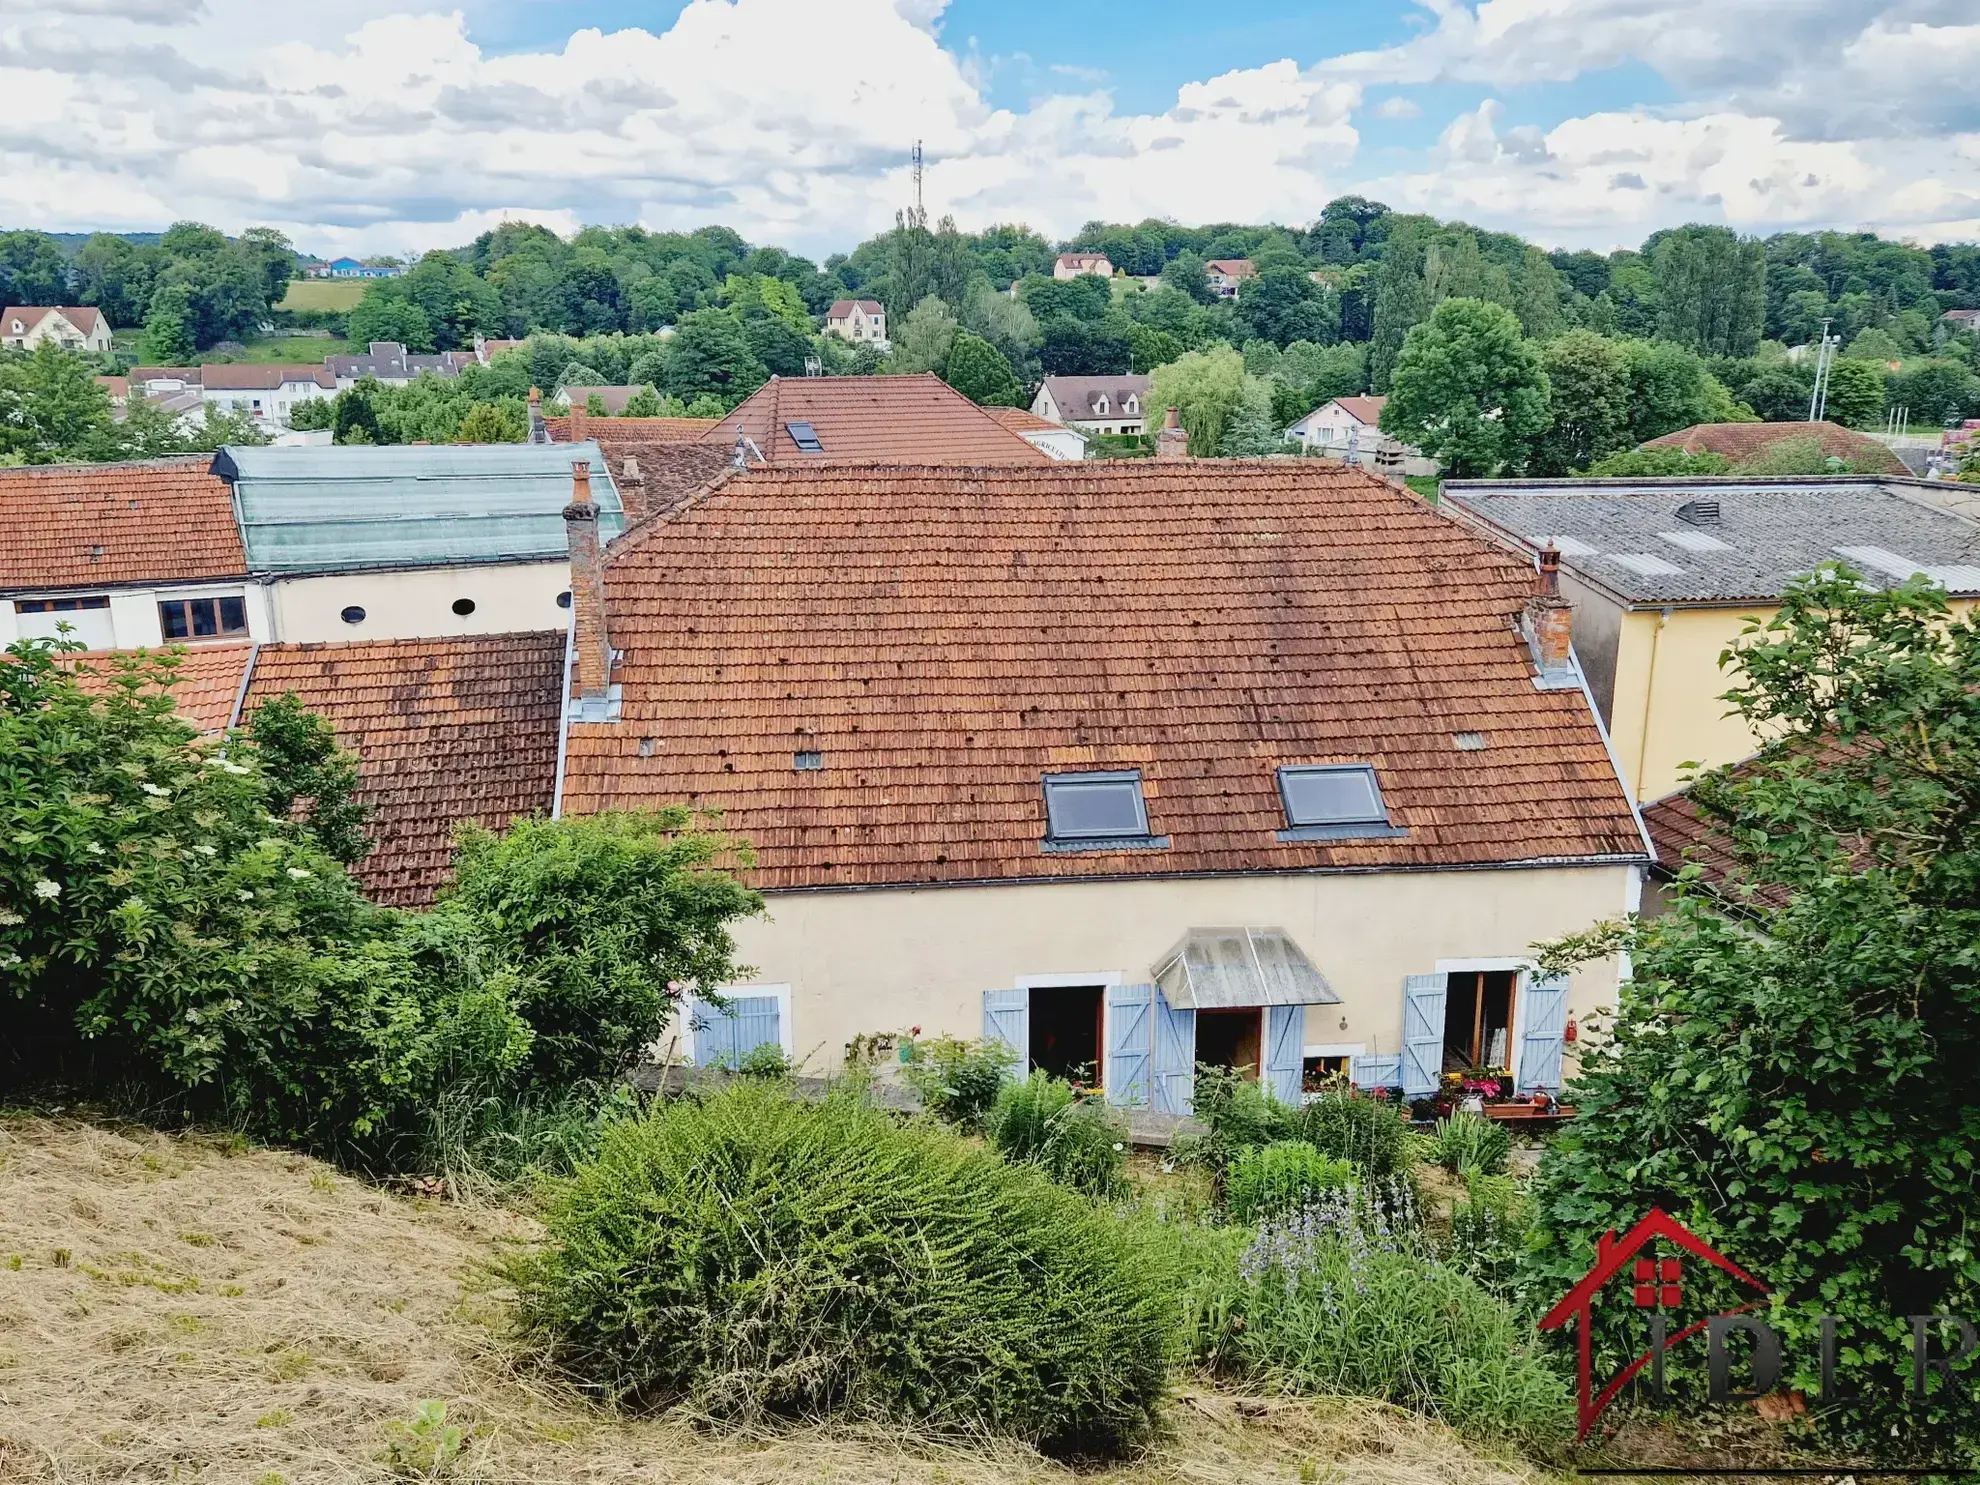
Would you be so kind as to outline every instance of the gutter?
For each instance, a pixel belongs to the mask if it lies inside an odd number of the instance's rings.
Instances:
[[[250,644],[241,679],[231,708],[225,730],[230,733],[238,727],[244,708],[245,699],[249,690],[262,642],[256,641]]]
[[[558,737],[551,816],[552,820],[561,820],[567,753],[570,706],[570,689],[575,657],[575,621],[576,609],[574,601],[572,609],[572,621],[566,632],[566,644],[561,688],[558,700]]]

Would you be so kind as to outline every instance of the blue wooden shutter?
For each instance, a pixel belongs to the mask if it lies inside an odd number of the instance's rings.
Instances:
[[[734,1068],[753,1051],[765,1044],[781,1047],[779,1004],[775,996],[732,997],[724,1008],[701,1003],[696,1006],[695,1015],[703,1024],[694,1031],[695,1060],[698,1065]]]
[[[1564,1037],[1567,1014],[1568,977],[1564,974],[1544,975],[1531,975],[1525,992],[1517,1085],[1521,1089],[1558,1091],[1562,1085]]]
[[[779,1001],[774,995],[736,998],[731,1003],[735,1027],[735,1049],[739,1058],[745,1058],[760,1047],[769,1046],[782,1049]]]
[[[1021,989],[1001,989],[983,992],[983,1041],[1002,1043],[1009,1053],[1008,1061],[1014,1076],[1022,1078],[1028,1074],[1029,1022],[1029,991]]]
[[[735,1044],[735,1023],[722,1009],[703,1002],[695,1002],[692,1007],[694,1060],[698,1066],[728,1066],[734,1064]]]
[[[1444,1028],[1447,994],[1447,977],[1440,974],[1406,976],[1403,1032],[1402,1083],[1405,1094],[1412,1097],[1425,1096],[1435,1091],[1441,1079],[1444,1047]]]
[[[1153,1042],[1152,1009],[1154,987],[1148,984],[1112,986],[1106,992],[1106,1017],[1107,1047],[1102,1079],[1107,1103],[1122,1106],[1146,1106],[1150,1100],[1149,1076]]]
[[[1364,1054],[1353,1057],[1351,1067],[1351,1081],[1359,1087],[1368,1089],[1400,1087],[1402,1082],[1402,1058],[1400,1054]]]
[[[1301,1005],[1267,1007],[1266,1045],[1264,1073],[1267,1088],[1279,1102],[1294,1106],[1301,1102],[1302,1085],[1305,1007]]]
[[[1160,1112],[1181,1116],[1191,1113],[1196,1046],[1195,1010],[1191,1009],[1177,1010],[1170,1007],[1158,989],[1154,997],[1154,1051],[1151,1077],[1154,1108]]]

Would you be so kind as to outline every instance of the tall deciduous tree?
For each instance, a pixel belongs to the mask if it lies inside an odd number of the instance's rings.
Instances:
[[[1227,346],[1217,346],[1205,351],[1188,353],[1153,371],[1146,405],[1152,417],[1161,415],[1171,405],[1179,410],[1179,418],[1188,435],[1189,452],[1195,457],[1212,457],[1220,452],[1226,428],[1244,396],[1248,378],[1242,356]]]
[[[732,403],[755,391],[769,375],[752,349],[738,319],[724,310],[701,310],[682,317],[675,336],[668,343],[665,390],[687,401],[706,393]]]
[[[1382,431],[1440,460],[1453,475],[1484,474],[1524,462],[1533,440],[1547,427],[1550,410],[1549,382],[1538,352],[1522,338],[1516,317],[1503,306],[1473,299],[1446,299],[1423,324],[1413,327],[1397,360],[1381,419]]]
[[[1707,355],[1750,356],[1762,335],[1766,307],[1765,250],[1757,239],[1742,239],[1726,228],[1692,225],[1661,234],[1651,255],[1658,287],[1658,332],[1662,337]]]
[[[889,371],[911,374],[933,372],[940,374],[946,366],[957,334],[957,322],[947,304],[939,297],[929,293],[894,327],[893,348],[887,363]]]
[[[1428,217],[1390,217],[1390,229],[1377,276],[1368,367],[1371,389],[1382,394],[1389,390],[1391,376],[1409,329],[1426,317],[1434,305],[1425,277],[1426,257],[1435,225]]]
[[[956,333],[946,366],[945,379],[962,395],[982,406],[1023,406],[1024,396],[1008,362],[991,342],[966,331]]]
[[[1630,359],[1625,346],[1586,330],[1571,330],[1543,345],[1542,359],[1550,384],[1551,422],[1536,443],[1533,462],[1536,472],[1557,476],[1581,469],[1630,443]]]

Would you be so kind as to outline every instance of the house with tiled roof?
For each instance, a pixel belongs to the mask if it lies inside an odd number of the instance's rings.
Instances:
[[[736,930],[751,981],[728,988],[733,1013],[690,1018],[679,1044],[702,1061],[773,1041],[826,1068],[862,1033],[986,1036],[1005,1042],[1017,1065],[1085,1077],[1117,1104],[1186,1111],[1198,1062],[1247,1068],[1287,1098],[1325,1074],[1425,1092],[1449,1065],[1499,1064],[1529,1090],[1561,1085],[1567,1020],[1614,997],[1617,966],[1603,961],[1561,978],[1535,973],[1531,945],[1633,909],[1646,842],[1572,658],[1568,607],[1533,567],[1380,480],[1324,461],[1040,462],[1033,466],[952,468],[773,462],[729,469],[601,549],[594,506],[570,505],[574,639],[558,809],[569,815],[682,803],[713,811],[754,849],[746,878],[766,893],[770,912]]]
[[[1308,451],[1365,468],[1390,470],[1410,476],[1431,477],[1441,472],[1436,461],[1425,458],[1419,450],[1381,432],[1380,419],[1388,397],[1376,395],[1355,395],[1331,399],[1285,429],[1285,436],[1302,444]]]
[[[287,365],[244,363],[211,363],[196,369],[201,399],[205,406],[251,418],[264,433],[287,429],[294,409],[304,401],[335,397],[339,381],[326,365]]]
[[[1844,460],[1852,473],[1904,476],[1911,472],[1895,452],[1878,440],[1828,421],[1779,423],[1759,422],[1699,424],[1647,441],[1642,448],[1676,448],[1692,454],[1713,453],[1726,459],[1736,474],[1741,464],[1785,441],[1814,440],[1824,456]]]
[[[624,526],[623,456],[610,464],[599,445],[225,447],[216,455],[130,463],[0,469],[0,524],[11,536],[0,548],[0,643],[64,632],[92,647],[127,649],[169,642],[207,643],[422,638],[562,627],[569,621],[569,571],[560,512],[571,496],[574,463],[584,463],[608,534]],[[706,450],[679,474],[649,453],[656,499],[669,500],[727,462]]]
[[[868,344],[884,349],[888,343],[885,308],[875,299],[837,299],[827,309],[825,329],[827,333],[856,344]]]
[[[1770,621],[1788,584],[1826,562],[1847,562],[1873,584],[1887,587],[1921,573],[1944,585],[1962,613],[1980,599],[1980,492],[1970,499],[1948,482],[1849,476],[1704,479],[1445,481],[1440,508],[1529,558],[1551,544],[1560,554],[1562,591],[1576,604],[1577,652],[1636,798],[1656,800],[1682,786],[1693,767],[1729,764],[1753,754],[1762,742],[1720,699],[1731,683],[1718,662],[1753,620]]]
[[[1205,265],[1206,279],[1213,293],[1221,298],[1236,300],[1241,283],[1256,274],[1255,264],[1249,258],[1209,260]]]
[[[1112,277],[1115,271],[1114,265],[1104,253],[1092,252],[1066,252],[1058,255],[1054,262],[1053,276],[1055,280],[1066,281],[1085,275],[1093,275],[1105,278]]]
[[[1077,430],[1084,435],[1138,435],[1146,430],[1146,405],[1151,379],[1145,375],[1091,376],[1045,376],[1029,410],[1040,419]]]
[[[51,343],[68,350],[107,352],[113,348],[112,332],[106,319],[97,308],[76,306],[7,306],[0,310],[0,344],[10,348],[31,350],[44,343]]]
[[[705,433],[701,441],[734,450],[741,441],[744,459],[754,464],[837,463],[995,466],[1050,463],[1053,456],[1031,444],[932,374],[890,376],[773,378]]]
[[[987,407],[983,410],[997,422],[1056,459],[1065,460],[1079,460],[1086,456],[1088,445],[1087,437],[1077,429],[1045,419],[1025,408],[1007,407]]]

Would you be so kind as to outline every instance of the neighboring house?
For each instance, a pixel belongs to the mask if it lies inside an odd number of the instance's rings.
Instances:
[[[1942,321],[1954,330],[1973,331],[1980,331],[1980,309],[1956,309],[1947,311],[1941,317]]]
[[[359,759],[358,801],[372,812],[366,828],[374,849],[352,869],[359,886],[375,900],[402,907],[428,906],[449,873],[454,826],[465,819],[499,830],[519,816],[549,813],[553,801],[559,719],[568,641],[565,628],[547,631],[336,643],[219,643],[186,651],[170,694],[179,714],[204,733],[218,733],[247,723],[264,703],[290,693],[334,727],[338,743]],[[116,656],[92,652],[68,662],[95,671],[84,684],[101,688]]]
[[[1613,741],[1621,770],[1639,800],[1659,799],[1684,783],[1693,763],[1709,767],[1734,762],[1755,752],[1761,740],[1720,699],[1733,682],[1718,662],[1753,619],[1770,620],[1788,583],[1827,561],[1846,560],[1875,585],[1893,585],[1920,571],[1944,584],[1962,612],[1980,595],[1980,523],[1949,508],[1961,488],[1932,482],[1861,477],[1796,479],[1445,481],[1440,508],[1532,558],[1551,543],[1560,553],[1562,592],[1576,604],[1577,654]]]
[[[1728,423],[1695,425],[1648,441],[1640,446],[1647,449],[1676,448],[1693,454],[1708,452],[1725,457],[1734,468],[1784,440],[1817,440],[1824,455],[1841,458],[1851,464],[1855,473],[1906,475],[1910,471],[1893,451],[1875,439],[1827,421],[1784,423]]]
[[[264,433],[287,428],[294,408],[301,402],[335,397],[338,381],[326,366],[300,365],[290,366],[247,363],[211,363],[197,369],[202,402],[222,411],[248,415]]]
[[[1370,469],[1385,461],[1399,461],[1401,474],[1431,478],[1440,472],[1440,466],[1416,449],[1381,432],[1379,422],[1386,396],[1363,395],[1335,398],[1286,428],[1285,436],[1322,455]]]
[[[338,279],[365,279],[398,277],[406,271],[401,265],[375,264],[369,265],[351,257],[341,257],[326,263],[313,264],[306,270],[311,277]]]
[[[1256,269],[1251,260],[1241,258],[1212,260],[1205,264],[1206,278],[1213,292],[1220,297],[1234,300],[1238,297],[1239,286],[1243,280],[1255,275]]]
[[[175,642],[426,638],[563,626],[571,603],[561,508],[573,497],[573,462],[583,461],[608,534],[626,524],[618,477],[598,445],[229,447],[212,456],[133,463],[0,469],[0,526],[16,536],[0,546],[0,647],[22,635],[54,635],[64,622],[86,646],[124,649]],[[720,464],[702,455],[697,482]]]
[[[702,443],[733,450],[742,442],[742,457],[751,464],[825,463],[983,465],[1047,464],[1053,457],[1010,430],[933,374],[859,377],[773,378],[702,436]]]
[[[828,307],[825,331],[850,342],[868,344],[884,348],[888,342],[885,310],[879,302],[871,299],[839,299]]]
[[[564,416],[546,416],[532,403],[532,441],[566,443],[591,441],[614,448],[622,444],[691,444],[697,442],[722,420],[710,418],[669,417],[589,417],[581,407]]]
[[[1053,275],[1055,280],[1066,281],[1085,275],[1112,277],[1115,271],[1114,266],[1104,254],[1071,252],[1059,254],[1055,261]]]
[[[1198,1063],[1258,1069],[1282,1098],[1329,1071],[1424,1093],[1452,1063],[1503,1062],[1523,1089],[1562,1085],[1567,1020],[1614,999],[1614,959],[1557,978],[1536,973],[1531,945],[1634,909],[1646,843],[1568,656],[1568,609],[1522,563],[1380,480],[1317,460],[1261,464],[1148,461],[994,469],[763,467],[733,470],[611,545],[593,582],[580,575],[559,810],[568,816],[681,802],[712,811],[754,850],[744,878],[767,894],[768,914],[735,925],[738,955],[754,976],[679,1034],[699,1061],[769,1042],[829,1069],[856,1036],[905,1031],[1004,1040],[1022,1069],[1097,1075],[1112,1102],[1185,1112]],[[589,510],[569,508],[574,572],[598,549]]]
[[[640,385],[608,386],[604,385],[590,386],[571,385],[560,388],[550,400],[550,404],[567,412],[572,409],[587,410],[591,398],[596,396],[604,407],[606,416],[618,418],[634,395],[646,389]]]
[[[346,389],[367,377],[386,385],[407,385],[422,373],[454,378],[467,365],[478,364],[474,352],[445,352],[433,355],[410,353],[403,344],[392,342],[370,342],[364,355],[333,355],[325,358],[325,366],[333,376],[338,390]]]
[[[1144,375],[1115,376],[1046,376],[1029,410],[1040,419],[1072,428],[1086,435],[1138,435],[1145,431],[1145,405],[1151,379]]]
[[[44,343],[52,343],[66,350],[108,352],[112,347],[112,335],[106,319],[94,307],[6,306],[0,313],[0,346],[31,350]]]
[[[1066,462],[1084,459],[1087,451],[1087,438],[1078,429],[1049,421],[1028,410],[1020,408],[990,407],[984,409],[995,421],[1055,458]]]

